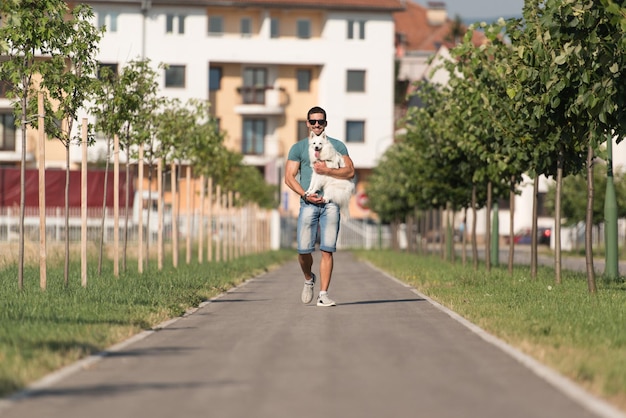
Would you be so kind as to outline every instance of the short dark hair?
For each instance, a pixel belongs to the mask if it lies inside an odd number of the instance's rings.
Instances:
[[[312,114],[316,114],[320,113],[323,114],[325,120],[327,119],[326,112],[324,109],[318,106],[315,106],[310,109],[307,114],[307,119],[310,119],[310,117]]]

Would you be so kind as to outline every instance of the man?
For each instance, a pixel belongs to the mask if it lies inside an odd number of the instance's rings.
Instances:
[[[308,138],[302,139],[291,147],[285,169],[285,184],[301,197],[297,228],[297,245],[299,257],[299,261],[305,280],[304,286],[301,297],[303,303],[308,304],[313,300],[313,289],[317,277],[312,273],[313,258],[312,254],[314,250],[319,226],[321,259],[320,266],[320,290],[316,306],[335,306],[336,304],[328,295],[328,290],[331,280],[333,268],[333,254],[336,250],[336,243],[338,235],[340,222],[340,210],[336,203],[324,203],[323,196],[316,193],[310,194],[304,194],[309,186],[313,170],[317,173],[341,179],[352,179],[354,175],[354,167],[344,143],[338,140],[328,137],[329,141],[343,157],[345,163],[345,167],[334,169],[328,168],[324,162],[316,161],[312,167],[309,157],[309,149]],[[326,111],[316,106],[310,109],[307,114],[307,126],[310,132],[320,136],[327,126]]]

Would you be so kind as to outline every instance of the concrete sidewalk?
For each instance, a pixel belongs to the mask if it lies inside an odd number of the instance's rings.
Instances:
[[[277,270],[264,274],[203,305],[190,315],[169,322],[157,331],[145,332],[99,356],[95,356],[46,378],[24,395],[2,404],[0,416],[8,418],[201,417],[239,418],[352,417],[414,417],[549,418],[624,417],[622,413],[506,345],[394,279],[364,263],[357,262],[350,253],[340,252],[336,256],[331,295],[338,303],[337,307],[323,308],[299,302],[303,279],[296,262],[289,262]],[[315,253],[316,273],[320,255]]]

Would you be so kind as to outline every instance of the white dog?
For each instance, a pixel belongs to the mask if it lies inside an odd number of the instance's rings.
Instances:
[[[354,183],[351,180],[335,178],[331,176],[319,174],[313,171],[310,185],[306,193],[311,194],[321,191],[323,192],[323,198],[326,203],[331,202],[336,203],[339,207],[342,215],[348,217],[349,215],[349,201],[355,189]],[[326,136],[325,132],[318,136],[311,132],[309,138],[309,156],[312,167],[316,161],[321,161],[325,162],[327,167],[332,168],[336,168],[345,167],[345,162],[342,155],[334,148]]]

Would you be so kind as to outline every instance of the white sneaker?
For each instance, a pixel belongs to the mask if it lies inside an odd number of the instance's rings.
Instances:
[[[330,297],[326,294],[320,294],[318,297],[317,302],[317,306],[325,307],[336,306],[336,302],[329,298]]]
[[[316,280],[316,276],[312,273],[311,274],[311,278],[312,280],[310,284],[305,281],[301,296],[301,299],[304,304],[307,304],[311,302],[313,298],[313,293],[314,285]]]

